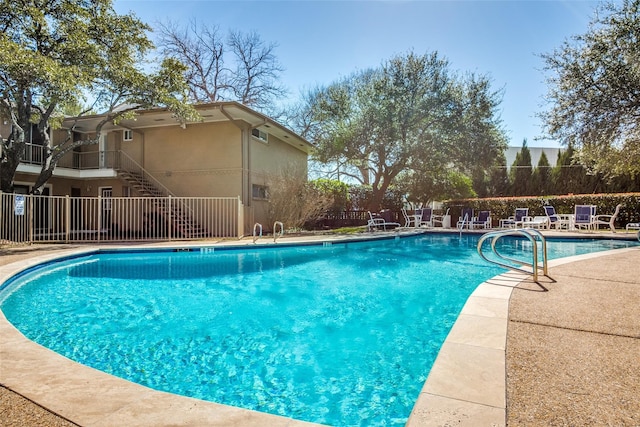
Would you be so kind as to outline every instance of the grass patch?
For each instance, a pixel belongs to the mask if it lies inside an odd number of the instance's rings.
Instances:
[[[366,231],[366,226],[358,226],[356,227],[344,227],[330,230],[326,231],[329,233],[336,234],[352,234],[361,233],[365,231]]]

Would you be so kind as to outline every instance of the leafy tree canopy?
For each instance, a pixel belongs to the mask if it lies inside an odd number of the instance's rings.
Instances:
[[[184,67],[175,60],[166,60],[155,67],[145,62],[146,55],[153,46],[146,34],[150,28],[132,15],[117,15],[113,9],[111,0],[1,0],[0,7],[0,115],[12,122],[12,133],[3,137],[0,164],[0,190],[11,191],[16,168],[22,157],[26,142],[37,139],[44,147],[45,161],[35,187],[40,189],[52,173],[58,160],[77,145],[97,142],[104,124],[134,114],[135,108],[165,106],[174,111],[177,117],[185,120],[198,118],[195,111],[185,103],[186,86],[183,77]],[[96,139],[73,142],[70,131],[68,140],[54,147],[49,147],[49,129],[59,121],[60,112],[72,106],[83,105],[88,99],[93,103],[84,113],[92,110],[108,114],[95,130]]]
[[[625,0],[621,2],[609,2],[600,7],[587,33],[576,36],[551,53],[543,55],[550,76],[548,80],[549,89],[547,97],[551,107],[541,115],[549,136],[579,149],[580,162],[593,171],[615,176],[626,173],[640,174],[640,0]]]
[[[462,78],[451,71],[448,62],[436,53],[421,55],[410,53],[389,59],[378,68],[355,73],[324,88],[319,88],[307,97],[307,137],[315,142],[318,148],[314,155],[319,162],[340,164],[344,169],[340,172],[372,187],[373,194],[370,209],[379,209],[386,191],[397,179],[401,173],[406,172],[403,177],[416,177],[421,180],[424,174],[442,176],[443,169],[452,168],[466,172],[487,166],[483,162],[492,162],[507,144],[495,110],[499,103],[499,93],[491,92],[488,78],[471,75]]]

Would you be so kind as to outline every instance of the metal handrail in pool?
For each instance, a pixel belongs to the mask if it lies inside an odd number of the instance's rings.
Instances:
[[[505,230],[490,232],[483,235],[478,242],[477,249],[480,256],[486,261],[511,270],[532,274],[534,282],[538,282],[538,270],[542,268],[543,275],[548,277],[547,260],[547,249],[546,240],[542,234],[537,230],[531,229],[519,229],[515,230]],[[525,261],[513,258],[507,257],[499,253],[496,247],[497,241],[506,236],[522,236],[527,238],[532,244],[533,249],[532,254],[532,262],[528,263]],[[530,267],[532,271],[509,264],[487,258],[483,252],[483,244],[487,239],[491,239],[491,248],[493,253],[498,257],[504,260]],[[538,267],[538,247],[536,238],[539,238],[542,243],[542,267]]]
[[[255,244],[258,238],[261,237],[262,237],[263,231],[262,225],[259,223],[255,223],[253,229],[253,243]],[[259,229],[259,237],[256,233],[257,229]]]
[[[283,223],[279,221],[275,221],[273,227],[273,233],[274,243],[275,243],[277,238],[283,236],[284,234],[284,227]],[[280,227],[280,233],[277,232],[277,225],[281,226]]]

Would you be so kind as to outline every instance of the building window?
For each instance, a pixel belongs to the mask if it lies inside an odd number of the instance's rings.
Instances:
[[[123,130],[123,141],[132,141],[133,139],[133,135],[132,130],[128,129],[124,129],[126,130]]]
[[[268,134],[260,129],[255,128],[253,129],[252,130],[252,136],[264,142],[268,142]]]
[[[122,186],[122,197],[131,197],[131,188],[127,186]]]
[[[253,184],[252,187],[252,197],[255,199],[267,199],[268,197],[268,187],[266,186]]]

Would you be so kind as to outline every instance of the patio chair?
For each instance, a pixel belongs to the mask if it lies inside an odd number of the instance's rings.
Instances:
[[[594,225],[595,210],[595,206],[591,205],[576,205],[574,209],[574,227],[581,229],[584,228],[588,230],[593,229]]]
[[[382,210],[380,214],[374,215],[368,210],[369,218],[367,225],[367,230],[371,231],[382,228],[383,230],[387,230],[387,227],[392,228],[400,227],[400,224],[392,221],[391,214],[391,210]]]
[[[543,206],[546,215],[548,219],[548,228],[551,229],[553,228],[558,229],[569,229],[571,221],[567,218],[557,214],[554,207],[549,205]]]
[[[619,214],[622,204],[618,204],[615,209],[614,213],[611,215],[596,215],[593,220],[594,228],[598,229],[599,225],[608,225],[614,233],[616,232],[615,228],[614,223],[616,219]]]
[[[445,227],[445,217],[448,217],[450,209],[448,207],[444,215],[432,215],[432,220],[434,228],[436,224],[440,224],[440,226]],[[450,227],[450,219],[449,219],[447,228],[448,227]]]
[[[402,212],[405,223],[404,227],[416,227],[417,225],[416,219],[417,217],[417,211],[416,209],[416,214],[408,214],[407,210],[404,208],[402,208]]]
[[[529,208],[516,208],[514,215],[506,219],[501,219],[499,223],[500,228],[518,228],[519,225],[522,226],[523,218],[529,215],[528,214]]]
[[[490,211],[480,211],[477,217],[473,218],[470,224],[470,229],[481,228],[486,229],[491,228],[491,220]]]
[[[628,223],[627,225],[626,223],[625,229],[626,231],[639,230],[640,232],[640,223]]]
[[[420,226],[433,227],[432,214],[432,209],[430,208],[423,208],[421,212],[421,214],[418,226]],[[418,217],[416,214],[416,221]]]
[[[461,212],[461,215],[457,223],[457,228],[461,230],[466,227],[467,228],[469,228],[470,222],[472,221],[474,214],[474,210],[471,208],[463,208]]]
[[[527,216],[523,217],[522,228],[526,228],[545,229],[550,228],[550,218],[547,216],[535,216],[533,217]]]

